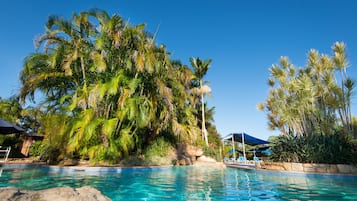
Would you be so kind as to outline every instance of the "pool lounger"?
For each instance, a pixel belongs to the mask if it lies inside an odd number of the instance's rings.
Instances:
[[[0,146],[0,158],[1,156],[0,161],[0,163],[6,163],[7,160],[10,152],[11,151],[11,147],[7,147],[6,149],[2,149],[5,147]]]

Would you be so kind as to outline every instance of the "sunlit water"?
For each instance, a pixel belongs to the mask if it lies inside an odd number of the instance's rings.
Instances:
[[[357,177],[347,176],[342,177],[338,176],[327,176],[294,174],[287,174],[263,171],[243,170],[227,168],[223,170],[219,169],[196,167],[141,168],[125,168],[121,169],[111,168],[103,170],[101,169],[90,169],[83,171],[76,171],[72,169],[60,168],[49,168],[25,166],[6,166],[2,168],[2,173],[0,179],[0,187],[12,186],[18,188],[38,190],[53,187],[62,186],[79,187],[87,185],[97,188],[104,194],[114,200],[221,200],[357,200]]]

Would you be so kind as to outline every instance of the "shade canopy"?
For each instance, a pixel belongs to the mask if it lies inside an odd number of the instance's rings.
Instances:
[[[244,139],[244,143],[250,145],[254,146],[256,145],[269,144],[269,142],[252,136],[248,134],[243,132],[244,133],[232,133],[223,138],[225,140],[232,140],[232,136],[233,137],[233,141],[242,143],[243,142],[242,137],[243,135]]]
[[[25,131],[24,129],[16,125],[10,123],[2,119],[0,119],[0,134],[7,134],[20,133]]]

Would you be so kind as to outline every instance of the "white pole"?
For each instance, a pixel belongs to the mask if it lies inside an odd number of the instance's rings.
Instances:
[[[236,159],[235,152],[234,138],[234,134],[232,134],[232,138],[233,150],[233,159],[235,160]]]
[[[203,83],[202,85],[202,80],[200,80],[200,84],[201,94],[202,92],[201,96],[202,108],[201,106],[202,114],[202,133],[207,147],[209,146],[208,142],[207,129],[206,131],[205,120],[204,104],[204,95],[202,89]]]
[[[243,150],[244,162],[246,165],[246,157],[245,148],[244,135],[244,131],[242,134],[242,138]]]

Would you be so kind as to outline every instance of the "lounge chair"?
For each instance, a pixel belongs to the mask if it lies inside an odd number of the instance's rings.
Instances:
[[[5,147],[0,146],[0,163],[6,163],[7,160],[10,152],[11,151],[11,147],[10,146],[5,148]]]
[[[251,160],[247,160],[245,157],[241,156],[237,159],[236,164],[244,166],[254,166],[255,164],[255,162]]]
[[[261,162],[258,157],[254,156],[253,159],[255,162]]]
[[[225,157],[224,160],[225,163],[234,163],[235,159],[233,158],[229,158]]]
[[[237,159],[236,163],[237,161],[237,164],[247,164],[248,161],[245,157],[241,156]]]
[[[238,163],[242,163],[246,161],[246,158],[242,156],[240,156],[237,160]]]

